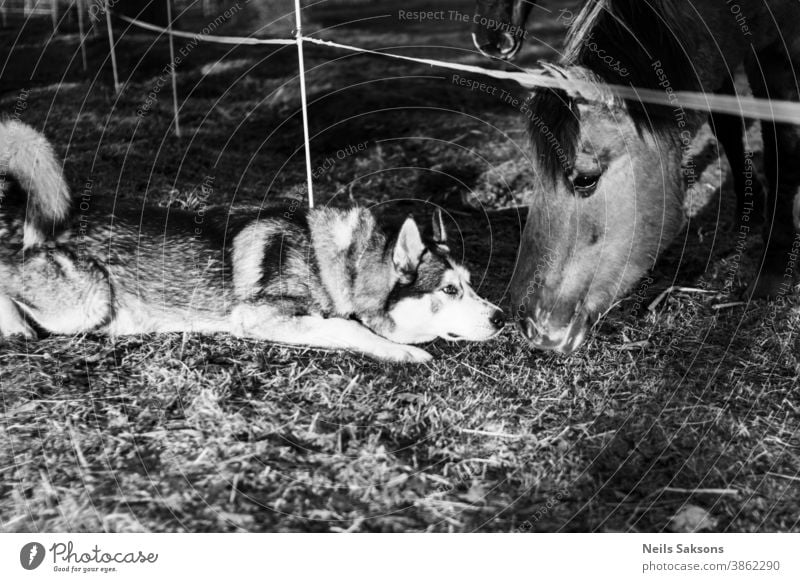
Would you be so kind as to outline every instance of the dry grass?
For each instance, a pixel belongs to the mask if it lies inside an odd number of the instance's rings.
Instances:
[[[794,304],[717,307],[737,299],[721,292],[735,243],[731,233],[717,231],[714,197],[660,264],[641,302],[630,298],[613,311],[579,354],[566,358],[529,351],[511,330],[487,345],[433,344],[436,360],[428,366],[385,366],[350,355],[278,347],[228,338],[173,335],[110,339],[92,336],[0,342],[0,531],[121,531],[661,531],[675,526],[672,517],[691,505],[707,510],[717,531],[798,530],[800,445],[797,385],[800,319]],[[185,138],[170,134],[170,94],[165,88],[150,115],[140,122],[135,115],[168,58],[165,44],[131,34],[123,39],[121,70],[132,76],[119,99],[109,89],[107,64],[95,80],[85,78],[74,65],[60,78],[77,45],[70,39],[53,44],[31,82],[29,63],[42,51],[32,39],[4,71],[3,111],[11,111],[20,87],[33,88],[22,119],[44,129],[67,155],[67,169],[76,190],[91,176],[95,192],[159,203],[191,203],[206,174],[215,176],[215,202],[252,202],[304,188],[293,52],[197,47],[179,70]],[[439,71],[394,62],[312,49],[310,82],[315,159],[321,160],[350,144],[368,141],[367,151],[339,161],[317,181],[319,200],[336,204],[393,202],[388,213],[420,209],[397,199],[421,198],[447,204],[461,227],[465,257],[487,297],[503,302],[514,263],[521,216],[512,207],[529,181],[521,124],[515,113],[490,96],[466,93]],[[439,23],[438,28],[388,26],[335,28],[335,38],[354,44],[468,46],[468,35],[455,23]],[[478,63],[477,57],[459,50],[431,48],[416,51]],[[651,312],[645,307],[671,285],[713,292],[674,291]],[[753,239],[741,271],[746,278],[759,251]],[[90,47],[93,68],[101,65],[105,48],[101,41]],[[221,58],[231,66],[209,66]]]

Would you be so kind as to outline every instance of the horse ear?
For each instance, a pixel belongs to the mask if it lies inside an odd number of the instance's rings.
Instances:
[[[441,209],[437,208],[432,215],[433,237],[433,242],[439,245],[446,245],[447,241],[447,235]]]
[[[414,277],[418,269],[422,255],[425,249],[418,227],[413,217],[409,216],[405,221],[402,226],[396,242],[393,253],[393,262],[396,270],[407,277],[411,276],[409,283]]]

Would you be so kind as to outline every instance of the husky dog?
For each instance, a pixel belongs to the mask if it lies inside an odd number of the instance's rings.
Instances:
[[[198,212],[97,202],[87,191],[76,209],[50,143],[34,129],[15,121],[0,122],[0,336],[18,334],[34,337],[34,326],[56,335],[95,332],[116,335],[162,332],[225,333],[286,344],[356,351],[384,361],[423,362],[432,358],[425,350],[409,345],[439,339],[484,341],[496,336],[504,325],[503,311],[478,296],[470,286],[468,272],[450,258],[441,212],[434,213],[432,238],[424,240],[414,219],[409,216],[393,236],[379,226],[373,214],[364,208],[299,210],[295,200],[284,205],[253,209],[205,208]]]

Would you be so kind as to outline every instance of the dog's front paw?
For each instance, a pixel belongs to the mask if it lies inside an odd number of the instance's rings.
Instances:
[[[11,301],[4,297],[0,297],[0,337],[22,336],[28,339],[32,339],[36,337],[36,332],[28,323],[15,305]]]
[[[406,363],[423,363],[432,360],[433,356],[424,350],[410,345],[398,344],[388,344],[373,352],[374,356],[381,360],[393,362]]]
[[[0,337],[21,336],[28,339],[33,339],[36,337],[36,333],[32,327],[21,317],[11,317],[7,318],[0,318]]]

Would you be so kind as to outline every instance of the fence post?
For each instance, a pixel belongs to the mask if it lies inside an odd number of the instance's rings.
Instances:
[[[296,40],[298,54],[300,86],[301,90],[301,103],[306,167],[308,195],[308,204],[309,208],[314,208],[313,184],[312,180],[311,157],[307,109],[307,102],[305,78],[305,70],[303,48],[302,23],[300,0],[295,0]]]
[[[85,30],[83,4],[83,0],[75,0],[78,16],[79,33],[81,54],[82,60],[82,66],[85,73],[88,68],[87,61],[87,57],[85,43],[86,37]]]
[[[177,76],[174,49],[174,38],[172,32],[172,17],[171,0],[165,0],[167,8],[167,24],[170,58],[174,116],[175,132],[176,137],[181,137],[178,106],[177,91]]]
[[[104,5],[106,20],[109,43],[111,55],[113,75],[115,91],[118,95],[120,89],[115,49],[115,45],[112,27],[111,15],[110,11],[109,0],[105,0]]]

